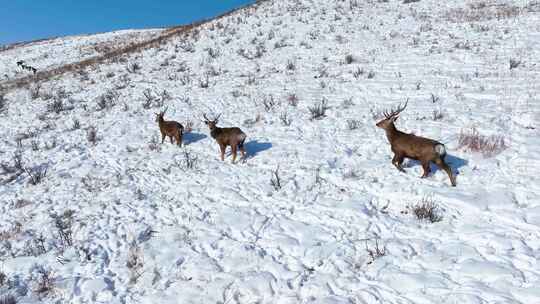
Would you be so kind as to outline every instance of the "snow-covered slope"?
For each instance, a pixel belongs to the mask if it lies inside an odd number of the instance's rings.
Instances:
[[[540,7],[533,1],[444,1],[426,0],[405,4],[400,1],[369,1],[283,0],[263,2],[206,24],[155,47],[78,73],[64,75],[45,83],[5,92],[5,106],[0,115],[1,211],[0,244],[2,292],[16,297],[22,303],[540,303],[540,125],[540,65]],[[405,175],[391,164],[392,154],[383,131],[375,127],[377,114],[408,99],[410,103],[398,121],[398,128],[445,142],[450,155],[448,159],[457,175],[457,187],[451,187],[445,173],[437,169],[428,179],[420,179],[421,165],[407,160]],[[203,113],[222,113],[220,126],[240,126],[247,135],[248,160],[242,163],[220,162],[218,147],[201,120]],[[183,148],[161,142],[154,113],[167,107],[166,118],[193,124],[193,130],[185,135]],[[474,129],[482,136],[503,136],[506,148],[489,156],[459,146],[460,136]],[[433,223],[415,218],[412,208],[425,199],[437,204],[442,220]],[[24,167],[33,175],[47,168],[45,179],[34,186],[28,174],[14,167],[18,154]],[[321,119],[311,119],[310,109],[324,100],[329,108]],[[43,59],[43,66],[55,66],[61,57]],[[67,46],[58,52],[66,54],[80,52]],[[281,187],[272,185],[277,167]],[[42,46],[28,46],[28,51],[37,54]],[[95,144],[91,142],[92,129],[98,131]]]
[[[3,81],[30,74],[30,72],[21,69],[16,63],[21,60],[27,65],[34,67],[40,71],[76,62],[96,56],[105,54],[119,48],[127,46],[130,44],[148,40],[157,36],[164,30],[158,29],[150,30],[125,30],[94,35],[76,36],[64,37],[10,46],[0,52],[0,71],[1,81]]]

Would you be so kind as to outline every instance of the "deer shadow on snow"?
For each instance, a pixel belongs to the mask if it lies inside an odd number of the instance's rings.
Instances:
[[[187,132],[183,134],[183,140],[182,140],[184,145],[191,145],[189,144],[195,143],[206,138],[208,136],[202,133],[191,132]]]
[[[448,165],[454,174],[459,175],[459,169],[467,165],[468,161],[459,157],[453,155],[447,154],[446,153],[445,160],[445,161]],[[421,162],[416,160],[410,159],[408,159],[405,163],[405,168],[410,168],[416,166],[421,166]],[[432,162],[430,162],[430,175],[433,175],[438,171],[442,169]]]
[[[257,140],[252,140],[244,144],[246,151],[246,158],[251,158],[258,154],[259,153],[268,150],[272,148],[272,144],[269,142],[260,142]]]

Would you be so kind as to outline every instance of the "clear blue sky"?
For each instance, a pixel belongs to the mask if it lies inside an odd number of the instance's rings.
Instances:
[[[218,15],[239,6],[254,2],[254,0],[158,0],[151,1],[133,0],[6,0],[0,0],[0,45],[24,41],[60,36],[89,33],[96,33],[122,29],[132,29],[149,28],[183,24]]]

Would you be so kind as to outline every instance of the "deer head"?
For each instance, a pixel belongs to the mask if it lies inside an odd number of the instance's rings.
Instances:
[[[159,113],[154,113],[156,116],[156,122],[160,122],[159,121],[164,119],[164,116],[168,108],[167,106],[164,111],[162,111]]]
[[[396,109],[392,109],[389,111],[384,111],[383,115],[384,114],[385,118],[377,123],[376,126],[378,127],[386,130],[390,128],[394,125],[394,123],[398,118],[400,113],[406,108],[408,103],[408,98],[407,100],[403,106],[399,105]]]
[[[205,115],[207,114],[203,114],[204,122],[209,128],[211,131],[218,127],[217,126],[220,117],[222,115],[220,114],[216,117],[212,119],[210,119]]]

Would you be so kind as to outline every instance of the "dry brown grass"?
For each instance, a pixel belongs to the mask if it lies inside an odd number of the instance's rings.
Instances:
[[[505,139],[503,135],[494,135],[488,136],[482,135],[474,128],[470,129],[472,130],[467,131],[461,130],[458,139],[459,144],[459,148],[463,148],[469,151],[477,152],[482,153],[486,157],[493,156],[500,153],[507,148]]]
[[[531,3],[525,6],[519,6],[515,4],[502,3],[495,1],[479,1],[470,3],[467,7],[458,8],[454,8],[447,11],[444,16],[448,21],[457,23],[466,22],[480,22],[494,19],[499,20],[517,17],[524,11],[534,11],[538,9],[538,7]]]

